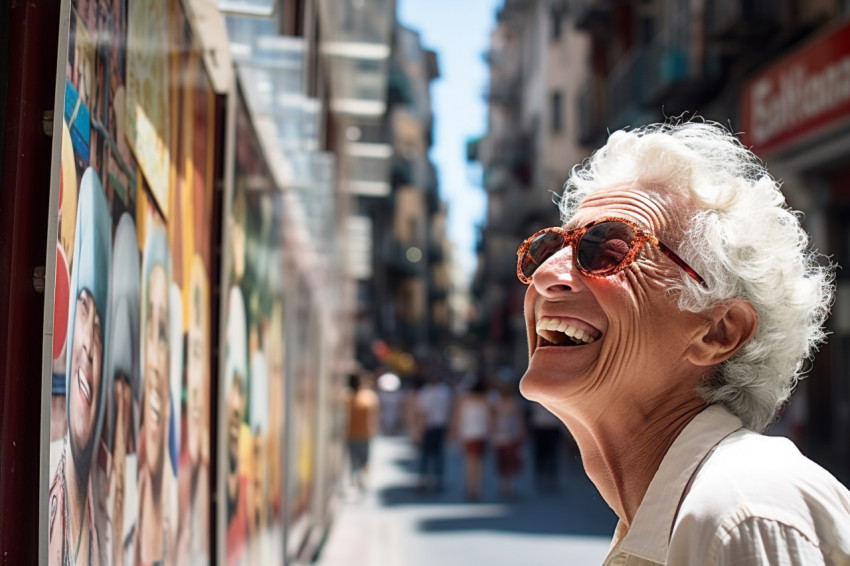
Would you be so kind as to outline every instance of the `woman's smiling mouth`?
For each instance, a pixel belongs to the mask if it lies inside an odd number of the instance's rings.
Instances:
[[[536,333],[542,340],[542,346],[571,346],[591,344],[601,337],[601,332],[588,324],[573,318],[563,318],[543,316],[536,321]]]

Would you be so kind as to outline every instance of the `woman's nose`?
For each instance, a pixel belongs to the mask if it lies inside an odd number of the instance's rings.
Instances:
[[[576,291],[580,285],[578,270],[575,265],[573,247],[568,245],[542,263],[533,274],[531,283],[541,295],[550,297],[567,292]]]

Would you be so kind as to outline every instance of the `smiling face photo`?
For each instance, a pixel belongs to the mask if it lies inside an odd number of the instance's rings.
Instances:
[[[187,347],[186,360],[186,413],[187,443],[189,458],[193,466],[199,465],[202,459],[207,460],[209,455],[205,445],[209,442],[209,374],[207,360],[208,354],[208,323],[209,319],[207,290],[208,284],[201,259],[197,255],[192,265],[189,305],[189,318],[186,336]]]
[[[68,433],[72,457],[81,477],[86,479],[90,469],[103,415],[103,371],[110,283],[111,234],[108,208],[99,178],[93,169],[87,169],[82,177],[77,212],[77,225],[69,301],[69,318],[67,339],[66,382]]]
[[[73,342],[71,352],[71,374],[69,379],[70,391],[70,417],[69,428],[72,453],[82,457],[81,463],[90,462],[93,450],[96,424],[98,416],[98,403],[102,379],[103,327],[100,313],[92,295],[85,288],[78,294],[75,317]]]
[[[147,302],[147,316],[145,338],[145,401],[144,422],[146,446],[146,463],[150,472],[156,477],[162,473],[165,450],[169,406],[168,379],[169,374],[168,355],[168,288],[165,269],[161,266],[155,266],[151,271],[148,287]]]

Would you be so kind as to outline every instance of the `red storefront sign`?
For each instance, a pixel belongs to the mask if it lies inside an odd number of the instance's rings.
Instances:
[[[787,148],[804,140],[823,133],[850,119],[850,21],[845,21],[769,67],[745,85],[742,103],[742,114],[744,130],[742,141],[762,156]]]

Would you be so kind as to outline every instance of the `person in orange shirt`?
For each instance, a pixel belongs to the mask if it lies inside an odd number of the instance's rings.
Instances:
[[[379,398],[372,388],[369,376],[353,374],[349,376],[350,391],[348,404],[349,410],[349,415],[347,439],[351,473],[351,482],[361,490],[366,488],[366,476],[368,469],[370,442],[378,431],[379,415]]]

